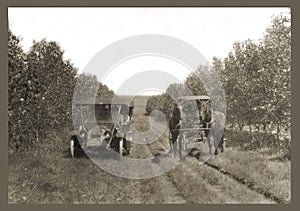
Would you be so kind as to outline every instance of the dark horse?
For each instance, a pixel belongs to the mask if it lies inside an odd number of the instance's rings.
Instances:
[[[169,141],[171,151],[173,148],[174,155],[174,157],[177,151],[177,146],[176,142],[179,135],[179,131],[181,124],[181,113],[179,108],[177,104],[175,104],[175,107],[174,107],[172,116],[169,121],[169,136],[170,134]]]

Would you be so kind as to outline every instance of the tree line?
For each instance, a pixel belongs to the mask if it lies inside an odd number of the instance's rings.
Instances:
[[[227,109],[227,126],[238,127],[240,131],[247,125],[251,131],[254,125],[257,129],[266,130],[268,126],[272,125],[276,128],[277,134],[284,130],[290,130],[291,118],[291,22],[290,15],[281,14],[273,17],[271,23],[265,32],[262,38],[257,42],[249,39],[235,42],[227,57],[223,58],[213,58],[211,71],[215,71],[219,77],[225,93]],[[154,109],[162,110],[169,118],[172,108],[167,105],[172,105],[173,97],[175,92],[179,97],[181,94],[180,90],[184,90],[185,87],[191,90],[193,95],[204,95],[208,94],[202,81],[199,80],[199,76],[208,83],[213,83],[218,79],[210,77],[214,74],[208,75],[208,71],[204,71],[200,65],[199,68],[190,74],[186,79],[183,84],[174,84],[170,85],[164,94],[150,97],[146,106],[146,112],[151,113]]]
[[[94,75],[86,74],[79,74],[77,68],[68,60],[64,58],[64,52],[58,43],[53,41],[48,41],[44,39],[38,42],[34,41],[29,51],[25,53],[20,43],[20,38],[15,35],[9,29],[8,34],[8,118],[9,150],[13,152],[17,149],[25,149],[37,142],[44,141],[46,131],[60,127],[69,127],[72,123],[72,104],[73,94],[76,82],[80,82],[82,89],[92,89],[99,86],[97,95],[102,96],[112,97],[115,93],[105,85],[100,83]],[[88,92],[83,90],[84,95],[88,95]]]

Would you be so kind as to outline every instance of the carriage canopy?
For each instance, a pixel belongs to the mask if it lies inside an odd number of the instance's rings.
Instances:
[[[198,96],[187,96],[179,97],[178,100],[181,101],[197,100],[210,100],[210,97],[205,95],[200,95]]]

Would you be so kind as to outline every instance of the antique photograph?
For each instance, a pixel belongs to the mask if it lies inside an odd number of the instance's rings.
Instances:
[[[291,204],[291,8],[287,7],[8,7],[8,204]]]

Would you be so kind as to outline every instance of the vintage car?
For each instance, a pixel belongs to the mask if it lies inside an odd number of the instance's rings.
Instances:
[[[132,117],[134,105],[130,99],[124,97],[104,98],[97,97],[96,99],[86,99],[76,103],[73,109],[73,121],[75,130],[70,131],[70,153],[73,158],[83,151],[88,152],[94,151],[96,154],[99,147],[105,148],[108,150],[113,150],[117,152],[121,155],[129,155],[131,146],[130,141],[132,141],[133,133],[131,130],[131,124],[133,121]]]

